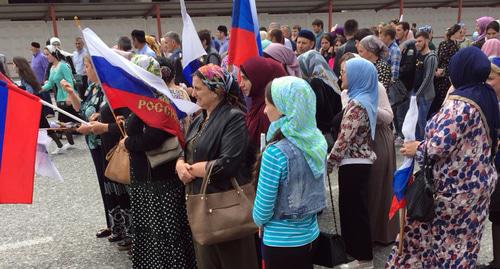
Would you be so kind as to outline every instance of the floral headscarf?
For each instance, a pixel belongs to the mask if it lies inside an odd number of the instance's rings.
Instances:
[[[156,61],[153,57],[146,55],[139,55],[137,54],[132,57],[131,62],[137,65],[156,76],[161,77],[160,65],[157,60]]]
[[[302,77],[310,82],[314,78],[318,78],[320,79],[339,95],[341,94],[341,90],[337,83],[338,79],[329,67],[323,56],[319,52],[314,50],[311,50],[299,56],[298,59],[300,67],[302,73]]]
[[[233,97],[228,99],[228,100],[232,105],[240,108],[241,110],[246,112],[246,108],[244,104],[245,103],[243,95],[234,76],[226,70],[221,67],[217,65],[212,64],[208,64],[201,67],[197,70],[195,74],[202,80],[203,84],[207,86],[209,90],[214,91],[221,88],[226,96]]]

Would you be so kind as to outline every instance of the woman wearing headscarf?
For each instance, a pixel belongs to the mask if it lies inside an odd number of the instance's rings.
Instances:
[[[486,41],[486,29],[489,23],[490,23],[495,20],[493,17],[485,16],[481,17],[476,20],[476,31],[477,31],[479,35],[477,39],[473,44],[473,46],[477,46],[480,50]]]
[[[63,54],[55,47],[49,44],[44,50],[44,54],[52,65],[50,71],[48,81],[42,86],[42,90],[39,93],[51,90],[56,85],[56,93],[55,98],[58,107],[74,115],[79,115],[73,108],[68,98],[67,92],[64,90],[61,84],[61,80],[66,80],[74,89],[72,72],[69,65],[64,60]],[[69,143],[56,149],[52,154],[58,154],[74,145],[72,134],[66,130],[65,134]],[[63,123],[74,122],[73,119],[59,112],[58,121]]]
[[[131,178],[130,195],[132,210],[134,235],[132,249],[132,262],[134,268],[196,268],[196,264],[191,234],[188,224],[185,202],[185,195],[184,186],[175,172],[176,159],[171,161],[152,167],[145,152],[160,148],[167,139],[174,137],[174,135],[163,130],[146,125],[137,115],[131,113],[126,120],[125,125],[126,136],[120,142],[130,154],[130,174]],[[160,78],[161,74],[159,63],[152,57],[145,55],[137,55],[132,58],[132,62]],[[158,98],[162,98],[161,94],[155,93]]]
[[[271,123],[267,136],[269,143],[262,156],[258,178],[258,188],[253,213],[254,222],[263,229],[263,253],[265,269],[274,269],[290,268],[299,269],[313,269],[312,257],[313,244],[320,233],[316,214],[326,207],[324,179],[326,175],[325,162],[327,150],[327,144],[320,131],[316,126],[314,104],[316,99],[311,88],[304,80],[294,77],[284,77],[273,80],[266,90],[266,106],[265,111]],[[311,109],[303,104],[304,103],[313,105]]]
[[[324,135],[328,143],[328,150],[332,147],[334,142],[333,135],[333,118],[342,110],[341,97],[341,92],[337,82],[338,80],[321,54],[315,50],[311,50],[298,57],[300,67],[303,78],[308,81],[316,96],[316,120],[318,127]]]
[[[487,265],[481,265],[476,268],[481,269],[495,269],[500,268],[500,180],[497,180],[496,186],[491,198],[489,212],[489,219],[492,224],[492,238],[493,260]],[[487,82],[495,91],[498,100],[500,100],[500,61],[500,57],[494,57],[490,58],[491,62],[491,71],[489,76]],[[498,175],[500,168],[500,152],[497,147],[496,155],[495,160],[495,165]],[[497,140],[499,135],[500,137],[500,132],[497,132]],[[500,106],[500,101],[499,102],[499,108]]]
[[[373,149],[372,142],[375,138],[377,118],[378,94],[378,88],[377,71],[373,63],[361,58],[355,58],[345,62],[341,68],[341,73],[344,78],[342,82],[342,88],[347,89],[349,100],[344,112],[338,137],[328,159],[328,172],[332,171],[333,167],[338,166],[339,198],[341,233],[345,241],[347,253],[355,259],[352,263],[344,264],[344,268],[373,268],[372,239],[370,227],[369,213],[367,207],[367,195],[370,175],[373,164],[377,157]]]
[[[458,40],[460,36],[461,25],[456,24],[447,30],[446,36],[446,40],[442,41],[439,45],[438,50],[438,68],[436,72],[434,81],[435,87],[435,97],[431,105],[428,115],[429,119],[433,115],[438,112],[442,105],[446,96],[451,83],[449,79],[448,65],[451,58],[459,49]]]
[[[391,83],[392,74],[390,65],[384,60],[385,56],[388,52],[388,48],[379,38],[374,35],[370,35],[363,38],[358,45],[357,49],[360,56],[368,60],[374,64],[377,70],[378,75],[378,79],[383,85],[388,90]]]
[[[251,102],[246,117],[246,124],[248,131],[248,140],[249,138],[248,149],[249,155],[248,160],[251,165],[255,162],[256,154],[260,152],[261,147],[260,142],[260,138],[261,134],[266,134],[270,123],[264,112],[265,104],[265,88],[267,84],[276,78],[282,77],[287,75],[283,67],[279,63],[274,60],[267,58],[255,56],[248,59],[241,66],[241,78],[240,87],[244,95],[251,98]]]
[[[273,59],[281,63],[284,67],[288,75],[291,76],[301,77],[300,69],[296,54],[293,51],[281,44],[275,43],[271,43],[273,44],[268,45],[264,52],[264,57]]]
[[[386,268],[475,268],[480,248],[480,244],[491,196],[497,180],[497,174],[492,156],[497,146],[497,130],[499,126],[499,109],[495,92],[486,82],[491,70],[489,59],[476,47],[469,47],[458,51],[450,61],[449,72],[452,85],[456,90],[451,93],[439,112],[428,121],[426,128],[426,135],[423,141],[409,142],[404,144],[401,153],[408,157],[415,157],[417,162],[422,166],[425,152],[432,163],[432,176],[434,188],[434,219],[428,222],[408,221],[404,229],[403,254],[398,254],[397,244],[392,250]]]
[[[244,101],[236,81],[232,75],[217,65],[209,64],[197,70],[193,76],[193,94],[203,111],[194,120],[188,131],[183,157],[179,158],[176,168],[182,182],[187,185],[187,194],[200,194],[202,179],[211,169],[210,182],[207,188],[207,193],[223,192],[233,188],[230,179],[235,178],[241,186],[250,182],[250,166],[246,159],[248,143],[248,133],[245,123]],[[203,269],[209,269],[213,268],[226,269],[240,268],[245,269],[258,269],[254,235],[252,234],[239,239],[210,245],[202,245],[196,242],[195,246],[198,268]]]
[[[489,57],[499,57],[500,55],[500,40],[495,38],[487,40],[481,49],[486,56]]]
[[[372,237],[372,241],[378,243],[385,245],[393,243],[399,230],[399,221],[396,216],[389,220],[388,216],[392,202],[393,189],[392,187],[393,175],[396,168],[396,156],[394,140],[394,136],[390,126],[393,120],[394,116],[387,94],[385,87],[378,81],[378,92],[377,121],[375,137],[373,145],[373,149],[377,157],[373,164],[368,185],[368,208],[370,219],[370,224]],[[342,91],[342,101],[343,105],[348,103],[347,88]],[[353,53],[348,53],[343,56],[341,60],[346,61],[356,57]]]

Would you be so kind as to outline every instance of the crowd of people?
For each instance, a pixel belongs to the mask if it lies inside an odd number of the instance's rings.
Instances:
[[[436,47],[433,43],[433,28],[428,25],[418,26],[396,20],[361,29],[355,19],[347,20],[342,27],[326,30],[321,19],[313,20],[309,31],[296,24],[292,27],[274,22],[260,29],[263,55],[251,57],[238,67],[228,65],[229,32],[226,26],[219,26],[214,38],[209,30],[199,30],[199,38],[207,54],[200,59],[202,66],[192,75],[192,86],[182,74],[182,41],[177,33],[172,31],[157,39],[141,30],[132,30],[130,37],[121,37],[113,47],[114,51],[154,75],[162,78],[174,97],[195,102],[200,106],[200,111],[178,122],[185,138],[183,149],[178,158],[155,166],[148,161],[147,152],[159,148],[174,135],[148,125],[138,116],[126,108],[114,109],[110,107],[82,38],[76,38],[74,53],[65,52],[58,37],[51,38],[42,49],[38,42],[31,43],[33,56],[30,62],[21,56],[13,59],[21,87],[51,103],[51,91],[58,107],[90,123],[76,128],[61,128],[47,132],[57,145],[56,154],[62,154],[72,147],[74,133],[83,134],[92,157],[103,201],[106,226],[95,235],[118,243],[118,248],[129,252],[134,268],[203,268],[207,269],[260,268],[313,268],[313,255],[318,251],[318,216],[326,207],[326,198],[325,178],[334,171],[338,173],[340,225],[346,252],[351,259],[339,268],[373,268],[373,246],[395,244],[385,268],[475,268],[487,217],[493,224],[493,261],[479,268],[500,269],[500,188],[497,180],[500,91],[500,38],[498,21],[491,17],[478,18],[472,41],[467,37],[465,24],[454,24],[445,30],[445,39]],[[205,191],[210,194],[225,192],[234,188],[234,179],[240,185],[255,183],[256,193],[252,215],[255,231],[231,240],[206,245],[198,241],[192,234],[185,197]],[[403,235],[399,233],[399,218],[388,219],[393,194],[392,181],[396,166],[396,147],[405,156],[413,158],[422,166],[427,158],[432,160],[432,181],[434,185],[434,217],[430,222],[407,221]],[[120,184],[106,177],[107,155],[118,143],[130,153],[130,185]],[[417,97],[418,121],[415,133],[416,141],[405,140],[402,129],[412,96]],[[54,111],[44,108],[39,128],[49,128]],[[75,121],[59,112],[57,121],[63,123]],[[403,240],[403,253],[398,253],[398,242]],[[156,91],[156,98],[169,99]],[[62,134],[69,144],[61,144]]]

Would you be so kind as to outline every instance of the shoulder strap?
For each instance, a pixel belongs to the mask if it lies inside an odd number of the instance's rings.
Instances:
[[[333,198],[331,182],[330,176],[327,171],[324,172],[327,173],[327,177],[329,189],[329,193],[331,205],[333,218],[334,226],[334,234],[338,234],[339,229],[338,229],[336,217],[334,202]]]

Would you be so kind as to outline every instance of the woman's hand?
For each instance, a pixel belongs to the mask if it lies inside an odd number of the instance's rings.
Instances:
[[[120,140],[119,143],[119,147],[124,148],[122,149],[126,149],[125,142],[128,137],[126,136]]]
[[[186,163],[183,159],[179,159],[176,164],[176,170],[179,177],[181,181],[185,184],[187,184],[196,178],[189,172],[190,166],[190,165]]]
[[[97,134],[95,135],[100,135],[108,132],[108,124],[106,124],[96,121],[92,121],[89,123],[92,127],[92,133]]]
[[[419,146],[420,142],[421,141],[412,141],[410,142],[406,142],[400,150],[400,152],[403,156],[407,157],[412,158],[416,155],[417,147]]]
[[[65,79],[62,79],[60,82],[61,85],[64,90],[65,91],[69,94],[75,93],[74,92],[72,85],[68,83]]]
[[[436,70],[435,75],[437,77],[442,77],[443,75],[444,69],[440,68]]]
[[[84,124],[80,125],[76,130],[76,131],[82,134],[87,135],[92,132],[92,126],[89,124]]]

